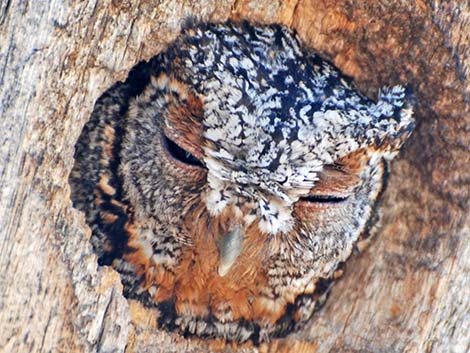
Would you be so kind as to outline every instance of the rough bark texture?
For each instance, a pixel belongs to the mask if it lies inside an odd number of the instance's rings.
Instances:
[[[187,0],[95,1],[37,1],[3,0],[0,4],[0,285],[0,352],[234,352],[470,352],[470,60],[470,3],[458,0],[381,0],[273,0],[191,1]],[[363,251],[348,263],[346,275],[335,286],[326,304],[304,331],[259,347],[235,347],[218,342],[189,340],[159,330],[148,311],[122,297],[119,275],[110,269],[98,267],[88,241],[90,234],[82,215],[71,207],[67,181],[73,162],[74,145],[99,95],[117,80],[123,80],[133,65],[158,53],[177,35],[182,21],[191,15],[204,20],[247,19],[257,22],[279,22],[295,28],[306,43],[334,62],[344,72],[354,77],[363,91],[373,97],[381,84],[409,83],[413,88],[418,101],[417,113],[418,128],[395,164],[381,208],[382,222],[374,228],[377,234]]]

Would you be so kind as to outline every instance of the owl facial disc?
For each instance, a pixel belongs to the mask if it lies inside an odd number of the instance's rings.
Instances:
[[[400,85],[382,89],[376,102],[360,93],[349,78],[310,49],[302,46],[294,32],[284,26],[228,23],[201,23],[184,29],[175,42],[149,61],[134,67],[125,82],[117,82],[98,101],[76,147],[75,163],[70,179],[74,207],[83,211],[92,231],[91,242],[101,265],[111,266],[120,274],[126,298],[139,301],[139,310],[146,310],[158,327],[206,339],[216,338],[239,342],[251,341],[255,344],[284,336],[307,323],[323,300],[340,266],[349,258],[362,235],[366,233],[383,187],[389,163],[414,128],[410,93]]]

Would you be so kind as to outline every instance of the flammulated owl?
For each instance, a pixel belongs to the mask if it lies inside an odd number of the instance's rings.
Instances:
[[[240,342],[251,340],[255,343],[286,334],[299,327],[309,319],[339,265],[349,257],[366,226],[383,185],[387,165],[413,130],[412,105],[404,87],[382,88],[376,103],[357,91],[351,81],[318,55],[302,46],[290,30],[278,25],[225,24],[201,24],[186,28],[174,43],[147,63],[137,65],[124,83],[117,83],[100,97],[76,147],[76,160],[70,180],[74,205],[84,212],[93,233],[91,240],[101,265],[111,265],[121,274],[126,296],[156,309],[159,326],[188,335],[223,338]]]

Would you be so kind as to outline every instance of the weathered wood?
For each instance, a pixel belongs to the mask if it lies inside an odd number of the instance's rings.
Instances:
[[[205,352],[210,350],[230,352],[466,352],[470,350],[470,160],[470,4],[458,0],[440,1],[267,0],[199,1],[96,1],[80,2],[3,0],[0,4],[0,275],[0,352]],[[231,18],[263,22],[279,22],[295,28],[303,40],[356,79],[361,89],[373,97],[382,84],[409,83],[416,93],[418,127],[399,159],[394,162],[392,175],[381,208],[382,218],[369,245],[348,263],[346,274],[334,287],[326,304],[304,331],[257,348],[224,346],[222,342],[210,343],[199,340],[189,340],[158,330],[150,311],[122,298],[119,277],[113,270],[98,267],[88,241],[89,233],[82,215],[71,207],[67,181],[73,162],[74,145],[99,95],[115,81],[124,79],[133,65],[158,53],[176,36],[183,20],[189,16],[215,21]]]

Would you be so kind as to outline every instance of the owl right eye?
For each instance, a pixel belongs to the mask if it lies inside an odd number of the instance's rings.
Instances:
[[[197,158],[187,150],[183,148],[163,133],[163,143],[164,147],[170,156],[175,160],[186,165],[194,167],[205,168],[201,160]]]

